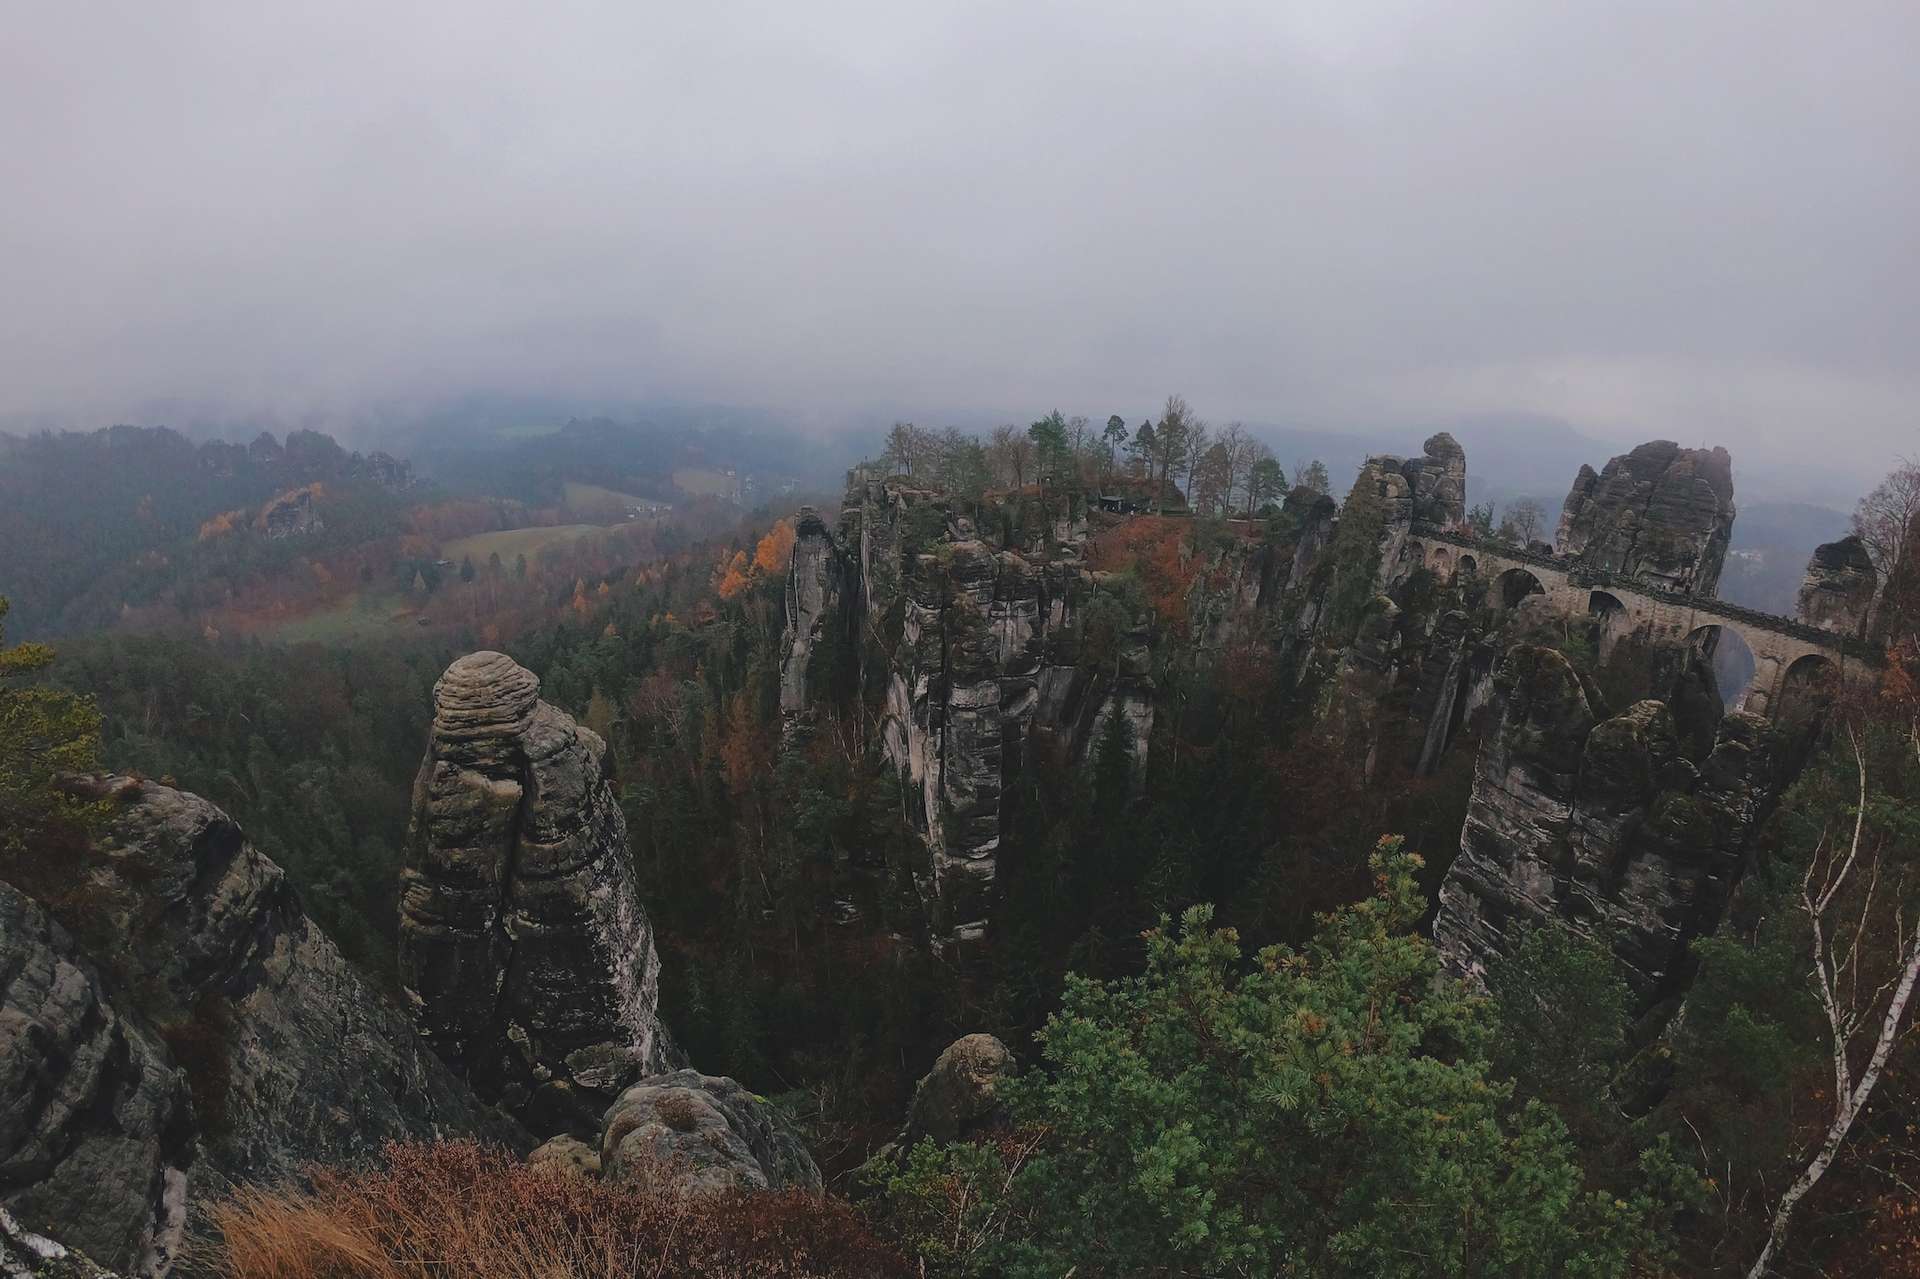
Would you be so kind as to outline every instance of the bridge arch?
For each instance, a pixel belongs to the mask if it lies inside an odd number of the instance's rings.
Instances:
[[[1830,669],[1839,680],[1861,679],[1878,664],[1870,653],[1856,656],[1848,640],[1791,618],[1767,614],[1709,597],[1695,596],[1593,570],[1570,560],[1517,551],[1458,530],[1422,525],[1412,530],[1424,548],[1427,567],[1444,580],[1442,546],[1451,555],[1452,582],[1464,591],[1470,607],[1511,608],[1539,592],[1549,610],[1564,618],[1585,620],[1602,645],[1641,634],[1657,645],[1698,645],[1705,660],[1717,661],[1716,692],[1726,705],[1770,717],[1784,696],[1793,701],[1818,688]],[[1823,659],[1797,668],[1790,686],[1787,673],[1808,656]]]
[[[1445,546],[1435,546],[1430,553],[1429,567],[1436,580],[1444,584],[1452,580],[1454,569],[1451,551]]]
[[[1590,635],[1599,661],[1606,661],[1619,637],[1631,630],[1631,616],[1626,604],[1617,596],[1606,590],[1595,589],[1590,592],[1588,602],[1588,616],[1590,620]]]
[[[1495,583],[1495,593],[1500,609],[1513,609],[1529,596],[1546,594],[1545,586],[1533,572],[1523,567],[1511,567],[1500,573]]]
[[[1755,679],[1762,674],[1761,663],[1740,627],[1716,622],[1696,626],[1687,637],[1687,647],[1706,660],[1713,674],[1715,690],[1726,710],[1744,709],[1752,688],[1766,686]]]
[[[1783,721],[1818,716],[1831,703],[1839,681],[1839,667],[1823,653],[1808,653],[1795,659],[1788,664],[1779,681],[1779,690],[1772,707],[1774,717]]]

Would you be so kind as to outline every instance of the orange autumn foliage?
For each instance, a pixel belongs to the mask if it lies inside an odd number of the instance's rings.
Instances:
[[[1137,516],[1101,534],[1089,542],[1085,551],[1089,567],[1100,571],[1132,572],[1144,586],[1149,602],[1161,622],[1177,629],[1185,627],[1187,594],[1202,566],[1200,560],[1191,554],[1187,541],[1192,521],[1161,516]]]
[[[617,1279],[654,1274],[706,1279],[822,1279],[852,1275],[907,1279],[915,1270],[843,1200],[797,1191],[730,1191],[698,1199],[662,1193],[645,1184],[605,1182],[526,1165],[510,1155],[469,1142],[386,1146],[379,1168],[313,1169],[298,1185],[244,1187],[211,1208],[212,1237],[203,1250],[209,1271],[238,1279],[531,1279],[537,1276]]]
[[[772,528],[759,542],[755,550],[754,565],[759,571],[769,574],[782,573],[786,571],[796,539],[795,528],[789,519],[783,518],[775,522]]]
[[[241,522],[246,519],[247,513],[246,509],[236,509],[219,514],[205,521],[199,528],[197,540],[204,542],[229,533]]]
[[[749,588],[753,581],[745,551],[736,551],[717,576],[715,583],[716,593],[723,599],[733,599]]]

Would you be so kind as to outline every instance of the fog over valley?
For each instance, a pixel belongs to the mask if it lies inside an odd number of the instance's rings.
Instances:
[[[1912,5],[1871,2],[1826,15],[1796,5],[1528,4],[1079,5],[549,6],[537,21],[493,3],[387,5],[58,6],[17,25],[0,52],[8,299],[0,329],[0,416],[13,428],[141,423],[312,426],[363,440],[481,394],[541,398],[583,416],[660,403],[740,405],[816,437],[908,419],[984,426],[1049,410],[1139,416],[1176,390],[1214,419],[1367,435],[1370,447],[1466,418],[1545,418],[1614,446],[1657,437],[1733,447],[1742,466],[1804,466],[1824,491],[1873,478],[1912,438],[1920,326],[1920,180],[1912,155],[1920,88],[1904,65],[1920,29]]]

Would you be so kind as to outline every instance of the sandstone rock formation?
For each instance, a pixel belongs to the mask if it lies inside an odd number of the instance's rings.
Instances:
[[[527,1162],[530,1167],[557,1170],[567,1174],[591,1179],[598,1178],[602,1170],[601,1159],[598,1148],[568,1134],[552,1138],[528,1154]]]
[[[407,1017],[358,975],[303,911],[279,867],[257,851],[227,814],[198,796],[134,778],[108,776],[68,782],[69,789],[105,802],[109,814],[85,856],[56,863],[36,858],[9,870],[20,883],[0,888],[0,973],[20,973],[6,984],[7,1013],[0,1020],[0,1073],[21,1072],[3,1093],[39,1100],[0,1118],[0,1193],[24,1222],[131,1274],[161,1271],[187,1208],[240,1182],[284,1178],[311,1162],[354,1163],[390,1139],[471,1136],[522,1150],[532,1143],[516,1125],[482,1106],[417,1037]]]
[[[848,629],[853,617],[845,601],[845,562],[815,508],[804,505],[795,519],[795,537],[785,592],[785,648],[781,663],[780,703],[783,715],[790,718],[804,712],[814,699],[810,685],[813,663],[824,641],[848,644],[855,642]]]
[[[123,792],[122,807],[95,842],[113,874],[94,876],[87,917],[100,940],[90,946],[135,1005],[164,1029],[190,1074],[222,1080],[217,1091],[195,1084],[203,1158],[221,1177],[245,1182],[289,1175],[308,1162],[351,1163],[375,1153],[388,1139],[472,1135],[509,1145],[526,1145],[525,1133],[479,1104],[417,1037],[405,1016],[358,974],[302,909],[281,868],[256,850],[229,816],[202,797],[154,783],[107,779],[106,788]]]
[[[1877,573],[1866,546],[1858,536],[1851,535],[1816,547],[1811,557],[1797,598],[1797,614],[1800,621],[1846,636],[1864,637],[1877,586]]]
[[[6,884],[0,884],[0,1093],[0,1200],[28,1231],[50,1233],[112,1265],[143,1274],[163,1273],[180,1245],[185,1219],[186,1168],[191,1164],[192,1109],[187,1087],[157,1035],[116,1011],[95,968],[81,956],[72,938],[41,907]]]
[[[1354,493],[1364,492],[1379,504],[1382,517],[1379,567],[1382,583],[1403,581],[1420,564],[1423,553],[1413,535],[1413,524],[1458,531],[1465,524],[1467,471],[1465,451],[1450,434],[1439,433],[1425,441],[1423,456],[1412,459],[1389,454],[1368,457],[1356,482]]]
[[[903,1130],[893,1145],[903,1151],[926,1137],[941,1144],[966,1138],[1003,1122],[1006,1112],[996,1094],[998,1082],[1012,1072],[1015,1061],[1004,1043],[991,1034],[975,1033],[960,1038],[943,1050],[927,1074],[917,1083]]]
[[[90,1258],[58,1241],[23,1227],[4,1207],[0,1207],[0,1275],[8,1279],[119,1279],[118,1275],[93,1263]]]
[[[1466,457],[1464,449],[1449,433],[1441,432],[1426,439],[1421,457],[1403,458],[1396,455],[1379,455],[1368,459],[1368,467],[1398,473],[1405,482],[1409,517],[1416,521],[1449,529],[1463,525],[1466,513]]]
[[[1743,866],[1749,838],[1779,792],[1771,734],[1764,719],[1735,711],[1721,720],[1709,754],[1697,763],[1686,758],[1671,709],[1659,701],[1643,701],[1612,718],[1562,655],[1551,649],[1520,644],[1509,651],[1494,677],[1497,723],[1482,743],[1460,853],[1443,883],[1433,937],[1449,969],[1476,978],[1490,961],[1511,949],[1520,928],[1559,919],[1610,947],[1629,983],[1648,1001],[1669,990],[1690,939],[1714,928]]]
[[[658,966],[650,925],[633,887],[624,820],[606,776],[605,746],[599,737],[538,697],[538,678],[501,653],[480,651],[453,662],[436,686],[431,740],[416,783],[401,908],[401,973],[421,1034],[484,1099],[499,1101],[537,1131],[593,1132],[608,1103],[632,1080],[668,1066],[672,1051],[656,1015]]]
[[[1111,615],[1118,602],[1107,577],[1085,566],[1086,512],[1079,499],[1061,497],[983,534],[941,494],[860,478],[850,490],[837,533],[803,516],[790,573],[787,646],[782,675],[782,708],[790,720],[808,711],[817,693],[805,673],[817,665],[821,638],[829,634],[857,647],[858,683],[885,691],[880,743],[905,785],[909,821],[927,842],[928,863],[915,871],[938,948],[971,942],[983,935],[993,894],[1006,786],[1019,767],[1030,731],[1054,734],[1074,758],[1085,759],[1113,715],[1126,721],[1137,767],[1143,765],[1154,713],[1145,618]],[[1082,620],[1090,608],[1105,608],[1098,661],[1081,661]]]
[[[1657,587],[1712,597],[1725,559],[1735,514],[1730,454],[1723,448],[1689,449],[1670,441],[1652,441],[1610,460],[1599,474],[1583,464],[1565,502],[1555,540],[1555,551],[1595,570],[1639,579]]]
[[[606,1179],[639,1181],[677,1193],[695,1195],[735,1189],[800,1189],[819,1193],[823,1184],[818,1170],[800,1139],[779,1113],[733,1080],[684,1069],[641,1080],[624,1091],[608,1111],[600,1141],[600,1164]]]

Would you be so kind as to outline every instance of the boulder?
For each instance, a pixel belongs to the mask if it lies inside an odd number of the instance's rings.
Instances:
[[[596,1148],[577,1138],[560,1134],[536,1148],[528,1155],[527,1162],[530,1167],[547,1169],[574,1176],[596,1179],[601,1175],[601,1156]]]
[[[434,689],[435,712],[427,752],[416,781],[401,904],[401,976],[422,1037],[486,1100],[496,1101],[536,1129],[587,1134],[624,1085],[673,1063],[674,1053],[657,1017],[658,962],[649,921],[633,885],[624,819],[608,779],[605,745],[598,736],[540,698],[537,677],[501,653],[480,651],[453,662]]]
[[[819,1193],[823,1184],[818,1170],[798,1135],[770,1105],[733,1080],[684,1069],[644,1079],[626,1089],[608,1111],[600,1141],[600,1166],[607,1180],[639,1182],[685,1195],[699,1195],[729,1190],[798,1189]]]
[[[942,1051],[927,1074],[917,1083],[905,1125],[895,1145],[905,1150],[926,1137],[941,1145],[1005,1123],[1005,1108],[996,1094],[999,1081],[1013,1072],[1014,1059],[1003,1042],[991,1034],[975,1033],[961,1037]]]

